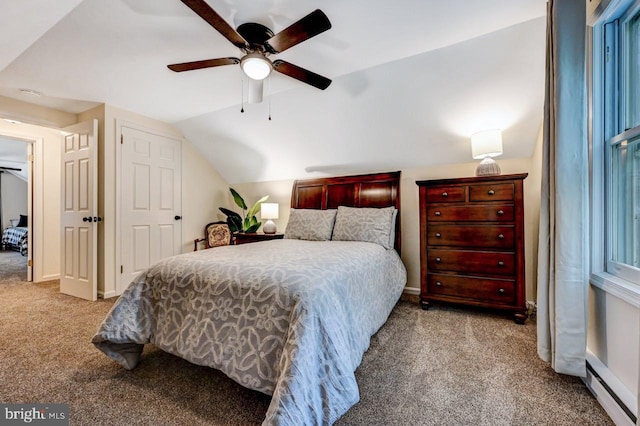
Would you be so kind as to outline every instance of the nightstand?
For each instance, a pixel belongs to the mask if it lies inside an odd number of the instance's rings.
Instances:
[[[285,234],[279,233],[274,234],[254,233],[238,233],[234,235],[235,241],[235,245],[264,241],[278,239],[283,239]]]

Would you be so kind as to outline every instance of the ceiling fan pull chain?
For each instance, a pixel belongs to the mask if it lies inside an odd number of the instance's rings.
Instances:
[[[271,76],[268,76],[268,88],[269,106],[269,111],[268,120],[270,121],[272,120],[271,115]]]
[[[240,73],[241,77],[241,113],[244,113],[244,81],[242,69]]]

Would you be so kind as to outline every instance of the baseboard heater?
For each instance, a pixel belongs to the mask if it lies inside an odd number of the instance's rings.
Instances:
[[[601,377],[595,370],[588,361],[586,363],[587,369],[597,382],[601,385],[620,408],[629,418],[633,424],[636,424],[638,418],[633,413],[627,406],[616,394],[610,387]]]

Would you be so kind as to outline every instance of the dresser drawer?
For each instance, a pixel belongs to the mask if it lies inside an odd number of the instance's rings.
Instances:
[[[460,250],[430,249],[427,254],[427,266],[430,271],[453,271],[465,273],[495,275],[513,275],[515,271],[515,256],[513,252],[478,251],[468,250]]]
[[[446,221],[450,222],[459,221],[488,221],[509,222],[514,220],[514,206],[511,204],[497,204],[495,205],[475,205],[453,206],[429,206],[427,209],[427,219],[430,221]]]
[[[505,304],[511,304],[515,302],[515,283],[513,280],[491,279],[476,277],[440,274],[428,274],[428,294],[462,298],[485,302]]]
[[[505,183],[503,184],[493,184],[471,185],[469,187],[469,200],[473,202],[478,201],[510,201],[514,199],[515,188],[513,183]]]
[[[515,245],[515,230],[513,225],[490,226],[476,225],[449,225],[429,224],[427,234],[427,244],[430,246],[451,246],[466,247],[513,248]]]
[[[453,187],[434,187],[426,189],[426,195],[428,203],[465,202],[465,187],[461,186],[455,186]]]

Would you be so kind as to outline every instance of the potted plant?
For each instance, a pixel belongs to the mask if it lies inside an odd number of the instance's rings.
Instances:
[[[260,209],[261,204],[268,199],[268,195],[261,198],[249,208],[247,206],[244,200],[237,191],[230,187],[229,189],[237,206],[242,209],[242,216],[236,212],[222,207],[218,209],[227,216],[227,222],[232,233],[253,233],[257,231],[263,223],[257,220],[256,215]]]

